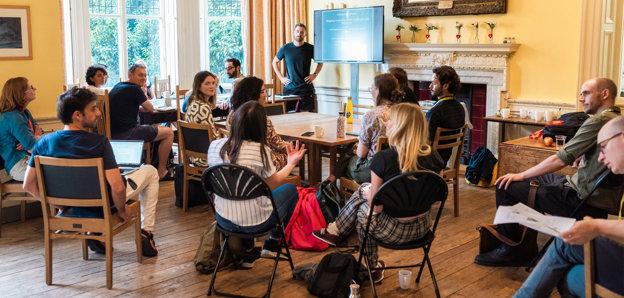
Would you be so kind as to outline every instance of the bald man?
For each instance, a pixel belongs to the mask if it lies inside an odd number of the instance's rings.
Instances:
[[[577,221],[572,228],[559,234],[560,238],[556,238],[554,243],[550,247],[531,274],[516,293],[514,297],[548,297],[556,285],[562,297],[575,296],[584,297],[584,258],[582,245],[599,236],[606,236],[624,239],[624,220],[587,219]],[[598,134],[597,141],[600,151],[598,160],[608,167],[614,174],[624,174],[624,132],[624,116],[620,116],[606,123]],[[623,276],[624,267],[618,272],[612,272],[617,276]],[[624,256],[619,260],[612,260],[623,262]]]
[[[620,115],[620,109],[614,105],[617,88],[612,80],[604,78],[595,78],[584,82],[579,97],[585,112],[594,115],[585,121],[573,138],[560,150],[537,165],[521,173],[510,173],[497,178],[496,202],[497,206],[512,206],[519,202],[527,204],[531,180],[540,182],[536,192],[534,210],[560,216],[569,216],[580,203],[580,199],[587,196],[591,187],[595,184],[597,178],[607,167],[598,161],[600,150],[596,141],[598,133],[604,124],[610,120]],[[577,213],[578,218],[589,216],[596,218],[606,218],[608,211],[617,212],[619,205],[619,187],[603,185],[597,189]],[[522,255],[517,248],[506,244],[502,244],[492,251],[480,254],[475,257],[475,263],[487,266],[522,266],[532,259],[534,255]],[[520,241],[522,229],[518,224],[502,224],[497,227],[498,232],[514,241]],[[552,174],[568,165],[578,167],[578,172],[571,176]],[[537,254],[537,246],[532,250]]]

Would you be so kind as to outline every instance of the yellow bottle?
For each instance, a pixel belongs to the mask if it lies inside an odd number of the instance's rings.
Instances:
[[[347,124],[352,124],[353,122],[353,106],[351,97],[349,95],[346,110],[346,120]]]

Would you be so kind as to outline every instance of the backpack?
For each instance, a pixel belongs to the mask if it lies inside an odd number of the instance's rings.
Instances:
[[[200,242],[193,260],[197,271],[203,274],[212,274],[219,256],[224,238],[222,234],[216,231],[216,221],[213,221],[209,226],[202,234],[200,238]],[[228,244],[232,251],[234,253],[242,251],[242,243],[240,238],[229,236]],[[231,253],[226,253],[222,258],[220,270],[227,268],[233,263],[233,259]]]
[[[339,203],[340,193],[338,189],[335,184],[330,182],[326,180],[320,185],[318,190],[316,193],[316,197],[319,206],[324,217],[326,223],[333,222],[338,215],[340,211],[340,205]]]
[[[466,169],[465,176],[467,182],[471,184],[478,185],[482,178],[485,182],[486,186],[490,186],[494,177],[493,172],[498,161],[490,150],[480,145],[473,154]]]
[[[324,228],[326,223],[318,203],[315,194],[317,189],[311,188],[296,187],[299,193],[299,200],[285,230],[285,237],[291,248],[299,250],[322,251],[328,248],[328,244],[315,238],[312,234],[313,231]]]
[[[200,181],[191,180],[187,183],[189,183],[188,196],[188,208],[195,206],[209,203],[204,192]],[[182,164],[176,166],[176,169],[174,173],[175,202],[175,207],[183,207],[183,193],[184,173],[184,169]]]
[[[545,126],[543,132],[543,137],[550,137],[554,139],[556,135],[565,135],[567,140],[572,139],[580,127],[589,117],[586,113],[582,112],[573,112],[571,113],[567,113],[562,115],[559,119],[562,123],[558,125],[554,124]]]
[[[324,256],[318,265],[311,280],[309,280],[307,289],[312,294],[321,297],[348,297],[350,294],[350,284],[354,281],[358,284],[367,277],[366,271],[359,271],[357,261],[352,254],[343,252],[334,252]]]

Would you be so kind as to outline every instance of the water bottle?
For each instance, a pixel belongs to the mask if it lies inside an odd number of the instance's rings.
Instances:
[[[351,97],[349,95],[346,110],[346,120],[348,124],[354,123],[353,122],[353,106]]]
[[[346,127],[344,126],[346,126],[345,121],[346,123],[345,113],[343,112],[339,112],[339,116],[337,120],[337,131],[336,136],[339,138],[344,138],[345,136],[346,130],[345,132]]]
[[[360,287],[358,284],[354,283],[350,285],[350,293],[349,298],[360,298]]]

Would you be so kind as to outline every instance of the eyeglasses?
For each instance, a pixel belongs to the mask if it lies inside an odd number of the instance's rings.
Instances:
[[[369,92],[373,92],[371,91],[378,89],[375,87],[369,87],[368,90]]]
[[[604,150],[607,145],[609,141],[618,136],[623,133],[621,132],[619,132],[614,135],[606,139],[599,143],[600,152],[604,154]]]
[[[229,66],[224,68],[227,70],[231,70],[236,68],[233,66]]]

